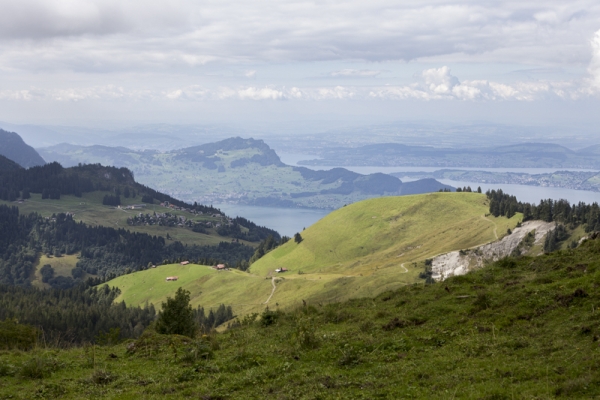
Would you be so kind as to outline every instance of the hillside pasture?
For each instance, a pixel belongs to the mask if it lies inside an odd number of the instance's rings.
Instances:
[[[148,204],[145,208],[137,210],[128,210],[123,207],[135,204],[143,204],[140,197],[130,198],[121,197],[122,208],[102,205],[103,197],[110,192],[98,191],[97,192],[85,193],[80,197],[64,195],[59,199],[41,199],[41,194],[31,194],[31,198],[21,203],[1,201],[0,203],[19,207],[20,213],[36,212],[48,218],[53,214],[69,212],[73,214],[76,221],[81,221],[91,226],[98,225],[116,228],[124,228],[134,232],[146,233],[150,235],[166,236],[168,233],[173,241],[178,241],[188,245],[217,245],[223,241],[228,241],[232,239],[217,234],[215,228],[206,228],[207,234],[194,232],[188,228],[153,225],[147,226],[131,226],[127,224],[127,219],[142,213],[168,213],[189,218],[195,221],[210,222],[221,222],[221,219],[206,215],[195,215],[185,212],[163,207],[158,204]],[[256,247],[256,243],[241,241],[239,242]]]
[[[129,306],[143,305],[147,302],[153,304],[158,308],[168,297],[172,297],[179,287],[191,292],[191,303],[194,307],[202,306],[208,309],[217,307],[221,304],[231,305],[235,313],[242,314],[261,311],[265,307],[264,303],[270,295],[272,288],[271,280],[256,276],[236,270],[217,271],[209,266],[193,264],[184,265],[176,264],[169,264],[118,277],[106,283],[111,287],[117,287],[122,291],[116,302],[124,301]],[[178,281],[165,281],[168,276],[178,276]]]

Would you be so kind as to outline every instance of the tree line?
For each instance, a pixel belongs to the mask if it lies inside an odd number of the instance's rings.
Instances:
[[[555,222],[565,224],[569,229],[573,229],[579,226],[584,226],[586,232],[596,231],[600,231],[600,206],[595,202],[591,204],[580,202],[576,204],[572,204],[568,201],[563,199],[557,200],[550,199],[542,200],[537,204],[522,202],[518,201],[516,197],[505,193],[501,189],[497,190],[487,190],[486,195],[489,200],[489,212],[496,217],[503,216],[510,218],[518,212],[523,213],[523,221],[532,220],[542,220],[548,222]]]
[[[59,346],[73,345],[89,342],[93,342],[101,335],[118,329],[120,339],[138,337],[149,324],[155,320],[156,312],[152,304],[141,307],[126,307],[125,302],[113,303],[120,292],[118,288],[110,288],[106,285],[98,288],[82,284],[66,290],[57,289],[41,290],[31,287],[0,285],[0,320],[14,320],[21,324],[27,324],[37,328],[43,341],[48,345]]]

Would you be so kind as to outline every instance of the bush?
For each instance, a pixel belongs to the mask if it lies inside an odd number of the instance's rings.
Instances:
[[[18,375],[23,378],[36,379],[42,379],[50,376],[58,367],[56,362],[47,358],[35,356],[30,359],[24,363],[18,371]]]
[[[32,326],[24,324],[20,324],[15,320],[10,320],[8,319],[4,321],[0,321],[0,349],[8,350],[11,349],[28,350],[33,348],[37,342],[38,330]]]
[[[105,385],[113,381],[117,378],[116,375],[104,369],[98,369],[93,372],[90,378],[90,379],[94,384],[101,385]]]
[[[271,311],[267,308],[261,315],[261,317],[260,321],[262,326],[266,327],[272,325],[276,323],[279,316],[278,312]]]

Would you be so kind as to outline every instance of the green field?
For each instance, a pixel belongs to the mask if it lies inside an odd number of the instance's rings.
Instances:
[[[147,226],[131,226],[127,224],[127,219],[142,213],[168,213],[189,218],[195,221],[223,222],[221,218],[217,218],[207,215],[196,215],[163,207],[158,204],[153,204],[139,210],[130,210],[102,205],[103,197],[109,192],[98,191],[89,193],[85,193],[80,197],[64,195],[58,200],[48,199],[41,200],[41,194],[31,194],[31,198],[21,203],[1,201],[0,203],[18,207],[21,213],[36,212],[49,218],[52,214],[69,212],[74,214],[74,219],[92,226],[98,225],[116,228],[124,228],[131,231],[166,237],[167,233],[174,240],[190,245],[215,245],[231,239],[217,234],[214,228],[207,228],[207,234],[193,232],[192,230],[182,227],[172,227],[155,225]],[[121,197],[122,207],[135,204],[142,204],[140,197],[135,199]],[[257,244],[244,241],[239,242],[254,246]]]
[[[251,266],[250,273],[235,271],[225,273],[198,266],[191,267],[167,266],[120,277],[108,283],[123,290],[120,299],[131,305],[140,305],[147,301],[158,305],[179,286],[191,291],[193,304],[208,307],[222,303],[232,305],[236,313],[243,314],[253,311],[269,298],[268,306],[288,308],[302,304],[302,300],[321,303],[325,303],[361,297],[372,297],[380,293],[419,281],[418,274],[423,271],[424,260],[438,254],[472,247],[493,241],[509,228],[514,228],[522,216],[517,215],[511,219],[486,217],[488,201],[484,194],[468,193],[436,193],[424,195],[390,197],[367,200],[347,206],[333,212],[301,233],[304,240],[299,245],[292,240],[267,254]],[[165,283],[164,278],[170,275],[179,275],[181,281]],[[290,271],[279,275],[274,270],[284,266]],[[270,298],[273,282],[277,288]]]
[[[193,293],[191,303],[195,306],[202,306],[206,308],[215,308],[222,304],[231,305],[237,313],[249,313],[259,311],[264,308],[264,304],[272,290],[271,280],[251,275],[245,272],[233,269],[228,271],[217,271],[208,266],[189,264],[184,266],[177,264],[170,264],[118,277],[108,282],[108,286],[117,287],[123,292],[115,301],[124,301],[129,305],[142,305],[147,302],[152,303],[160,308],[160,304],[165,301],[168,296],[172,297],[179,286]],[[167,276],[178,276],[178,281],[166,281]]]
[[[42,277],[40,271],[41,267],[47,264],[51,265],[54,270],[54,276],[72,277],[71,270],[76,267],[77,259],[78,259],[77,255],[64,255],[60,257],[41,255],[41,256],[36,266],[36,269],[31,284],[39,288],[47,289],[51,287],[49,284],[42,282]],[[85,274],[84,279],[91,275]]]

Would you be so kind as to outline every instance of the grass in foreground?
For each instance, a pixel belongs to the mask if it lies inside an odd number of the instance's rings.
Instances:
[[[195,398],[220,399],[255,398],[300,399],[357,398],[432,398],[499,399],[596,398],[600,396],[600,314],[597,309],[600,302],[600,240],[589,240],[577,249],[563,251],[535,258],[506,259],[469,274],[429,286],[412,285],[371,298],[356,299],[345,303],[324,305],[310,303],[291,312],[265,311],[261,319],[245,318],[237,328],[193,340],[178,336],[162,336],[149,330],[137,341],[111,347],[79,348],[64,351],[39,349],[31,352],[0,352],[0,398]]]

